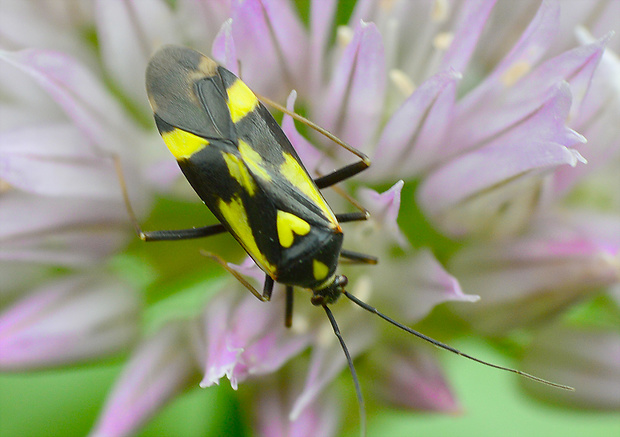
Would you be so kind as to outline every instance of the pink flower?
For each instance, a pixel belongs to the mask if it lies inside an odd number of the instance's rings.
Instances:
[[[90,434],[98,436],[130,436],[188,387],[215,385],[225,376],[240,393],[242,411],[250,411],[260,435],[337,435],[341,412],[335,391],[327,389],[347,365],[325,317],[298,295],[292,329],[283,327],[283,291],[276,287],[272,303],[261,303],[238,284],[214,281],[198,246],[234,260],[234,241],[224,236],[192,244],[128,245],[132,233],[111,155],[119,155],[132,201],[140,216],[156,205],[151,227],[201,226],[215,221],[185,202],[196,202],[155,132],[144,89],[144,71],[151,54],[164,43],[186,44],[214,57],[261,94],[304,110],[311,119],[372,156],[373,166],[354,180],[352,193],[372,213],[371,221],[346,225],[345,247],[379,257],[377,267],[339,266],[351,278],[348,291],[409,325],[421,321],[441,302],[456,301],[450,307],[478,333],[504,338],[514,329],[529,330],[535,341],[523,349],[525,370],[568,384],[609,384],[609,390],[586,390],[574,400],[536,393],[561,404],[615,409],[612,378],[594,374],[599,367],[614,375],[614,336],[609,331],[544,326],[561,322],[567,310],[601,297],[617,304],[620,207],[620,132],[619,39],[612,37],[618,14],[618,2],[540,2],[359,0],[343,26],[334,0],[311,2],[307,24],[286,0],[203,1],[121,0],[31,2],[3,1],[0,25],[0,291],[0,364],[7,370],[32,370],[97,360],[130,348],[130,356]],[[389,357],[371,389],[390,404],[410,409],[455,412],[459,405],[437,362],[410,338],[348,303],[332,307],[353,357]],[[312,133],[300,132],[289,116],[283,116],[283,128],[311,173],[321,175],[353,159]],[[234,268],[260,281],[263,273],[247,262]],[[563,368],[544,360],[541,351],[551,345]],[[351,207],[326,189],[331,206],[339,212]],[[441,332],[450,321],[436,316],[424,322]],[[587,352],[597,365],[579,365]]]

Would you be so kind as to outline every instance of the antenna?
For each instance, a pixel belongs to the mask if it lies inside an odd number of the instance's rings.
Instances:
[[[366,310],[377,315],[391,324],[409,333],[438,347],[487,366],[517,374],[524,377],[537,382],[554,387],[570,391],[575,391],[573,387],[552,382],[546,380],[518,370],[493,364],[464,353],[446,344],[429,337],[402,324],[387,316],[368,304],[360,300],[346,291],[342,293],[357,305]]]

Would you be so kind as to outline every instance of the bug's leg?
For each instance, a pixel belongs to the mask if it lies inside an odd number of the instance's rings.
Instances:
[[[162,241],[183,240],[207,237],[228,231],[220,223],[203,227],[187,229],[170,230],[150,231],[142,232],[141,230],[138,234],[143,241]]]
[[[323,135],[337,144],[360,158],[360,161],[346,166],[329,174],[316,179],[315,182],[319,188],[324,188],[335,184],[341,181],[349,178],[355,175],[369,167],[371,163],[370,159],[365,154],[346,143],[325,129],[317,125],[308,119],[265,97],[257,94],[258,99],[297,120]]]
[[[319,189],[327,188],[336,184],[342,181],[350,178],[361,172],[369,167],[369,163],[363,160],[357,162],[333,171],[333,172],[319,177],[314,180],[315,183]]]
[[[358,212],[346,213],[336,214],[335,216],[339,223],[344,223],[354,221],[364,221],[369,218],[369,214],[366,210],[356,211]]]
[[[373,265],[378,263],[378,258],[373,256],[353,251],[342,249],[340,253],[340,257],[344,258],[353,264],[373,264]]]
[[[292,326],[293,310],[293,286],[287,285],[286,288],[285,314],[285,327],[289,328]]]
[[[145,232],[141,229],[137,218],[130,201],[121,161],[118,155],[115,154],[111,155],[113,160],[121,189],[123,198],[128,214],[136,232],[140,239],[144,241],[168,241],[201,238],[222,233],[227,231],[222,224],[217,224],[201,227],[188,229],[170,230],[151,231]]]
[[[269,301],[271,297],[274,285],[274,280],[268,275],[266,275],[264,284],[263,289],[262,298],[263,296],[264,300]]]
[[[200,253],[204,256],[211,258],[231,274],[245,287],[261,301],[270,301],[270,296],[265,296],[262,294],[240,274],[235,270],[230,267],[227,262],[217,255],[207,251],[201,250]]]

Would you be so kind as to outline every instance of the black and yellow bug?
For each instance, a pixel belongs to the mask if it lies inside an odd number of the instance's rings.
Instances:
[[[343,233],[340,221],[367,219],[367,212],[334,215],[319,190],[355,175],[369,166],[369,159],[357,151],[360,161],[315,180],[310,177],[289,141],[270,113],[251,90],[236,76],[200,53],[184,47],[165,46],[152,57],[146,72],[147,92],[158,130],[192,187],[222,224],[195,229],[145,233],[141,236],[148,240],[195,238],[225,231],[230,232],[266,274],[265,285],[262,294],[256,293],[261,300],[269,300],[274,282],[313,290],[313,302],[317,305],[333,303],[340,296],[347,278],[335,274],[339,256],[374,262],[373,257],[342,251]]]
[[[368,168],[370,161],[365,155],[310,122],[263,97],[261,99],[316,129],[359,157],[359,161],[336,170],[324,176],[312,179],[280,127],[256,95],[235,75],[209,58],[192,49],[176,46],[163,46],[150,60],[146,74],[147,92],[158,130],[191,186],[221,223],[213,225],[189,229],[142,232],[131,207],[119,164],[118,170],[126,203],[140,238],[146,241],[179,240],[205,237],[228,231],[266,274],[262,294],[258,291],[216,255],[211,256],[241,281],[255,296],[264,301],[270,300],[275,281],[286,286],[286,325],[290,326],[292,318],[293,287],[298,286],[312,291],[311,303],[323,307],[346,356],[354,381],[364,424],[365,418],[362,395],[350,355],[328,305],[333,303],[342,295],[392,324],[437,346],[483,364],[518,374],[534,380],[562,388],[568,387],[548,382],[520,371],[495,365],[478,359],[424,335],[390,318],[346,291],[347,277],[336,274],[340,257],[363,263],[376,263],[375,257],[342,249],[343,233],[340,223],[369,218],[366,211],[341,214],[334,214],[319,190],[347,179]]]

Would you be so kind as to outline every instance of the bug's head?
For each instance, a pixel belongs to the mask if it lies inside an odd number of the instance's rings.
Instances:
[[[320,306],[335,303],[342,294],[348,282],[346,275],[334,275],[333,280],[323,287],[313,290],[313,295],[311,299],[311,303],[316,306]]]

